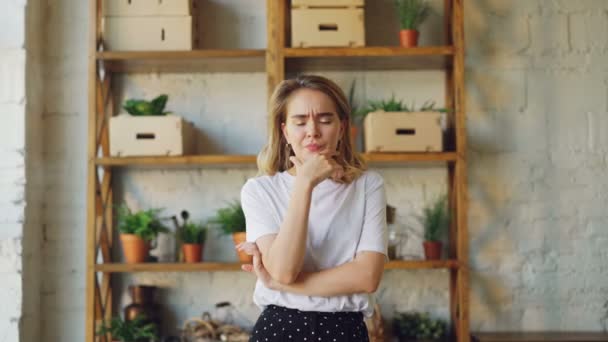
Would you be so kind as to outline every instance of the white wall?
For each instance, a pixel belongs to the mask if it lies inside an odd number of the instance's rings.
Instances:
[[[469,144],[470,233],[472,278],[471,311],[472,330],[600,330],[608,298],[606,232],[608,220],[604,207],[608,185],[604,176],[608,157],[606,132],[607,90],[606,39],[608,2],[602,1],[512,1],[471,0],[466,2],[467,89]],[[42,334],[50,340],[77,341],[84,340],[84,279],[87,76],[86,70],[88,6],[83,0],[58,0],[45,2],[44,145],[45,177],[43,222],[45,227],[41,289]],[[121,97],[152,96],[162,91],[170,94],[169,107],[194,121],[209,138],[198,145],[202,150],[251,153],[263,144],[266,84],[264,73],[209,73],[129,75],[115,81]],[[256,173],[252,167],[166,170],[134,169],[120,172],[117,195],[136,207],[163,206],[170,215],[186,207],[195,218],[206,218],[226,200],[236,198],[244,180]],[[138,274],[132,279],[121,275],[121,282],[155,283],[165,288],[160,300],[171,316],[166,325],[175,326],[226,299],[238,305],[246,320],[253,322],[257,312],[250,299],[254,279],[241,273],[219,272],[194,274]],[[448,274],[444,271],[392,271],[387,271],[377,295],[387,318],[396,310],[427,310],[442,317],[448,317]],[[434,72],[324,72],[346,88],[354,77],[358,80],[360,99],[395,95],[421,103],[430,96],[442,102],[441,74]],[[387,183],[389,203],[396,206],[400,225],[411,223],[411,214],[419,212],[424,201],[445,188],[445,171],[440,168],[379,168]],[[233,30],[245,28],[251,37],[265,37],[263,10],[237,11],[238,1],[203,1],[211,8],[220,9],[227,21],[212,21],[214,33],[224,28],[227,40],[208,44],[260,47],[262,39],[235,43]],[[6,211],[14,233],[0,240],[2,260],[19,259],[21,228],[13,213],[22,206],[11,204]],[[21,112],[14,120],[25,128],[19,86],[0,91],[0,104],[6,113]],[[205,254],[206,259],[228,260],[234,257],[227,238],[213,237]],[[11,42],[6,50],[2,44],[2,66],[9,64],[10,75],[24,68],[25,55]],[[7,167],[16,180],[23,179],[22,158],[15,154],[21,145],[2,153],[12,157]],[[369,7],[368,22],[383,23],[391,33],[394,29],[376,1]],[[21,278],[12,261],[6,272],[10,281],[0,287],[20,293]],[[393,45],[397,41],[371,25],[367,41]],[[439,35],[433,32],[422,37],[422,44],[437,43]],[[410,253],[421,253],[416,236],[407,243]],[[13,302],[15,309],[0,317],[20,317],[19,303]],[[8,196],[4,202],[9,203],[16,197]],[[16,329],[15,322],[5,330]]]

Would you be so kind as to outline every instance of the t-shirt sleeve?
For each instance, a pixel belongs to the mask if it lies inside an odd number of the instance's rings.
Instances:
[[[278,234],[280,226],[273,214],[270,203],[266,203],[260,193],[259,188],[260,186],[255,180],[251,179],[246,182],[241,191],[241,203],[246,221],[246,237],[248,242],[254,242],[259,238],[265,235],[272,234]]]
[[[356,253],[364,251],[372,251],[381,253],[387,256],[388,240],[386,217],[386,196],[383,178],[378,174],[373,173],[369,175],[366,180],[365,193],[365,211],[362,232]]]

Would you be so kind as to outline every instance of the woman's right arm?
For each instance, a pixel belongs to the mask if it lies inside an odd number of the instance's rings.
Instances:
[[[341,177],[343,170],[335,161],[330,154],[320,154],[308,159],[304,164],[292,156],[291,159],[295,166],[297,175],[284,219],[277,234],[263,236],[255,241],[262,256],[262,261],[272,278],[283,284],[291,284],[296,280],[302,268],[306,251],[306,244],[308,232],[308,219],[313,188],[322,181],[330,176]]]
[[[313,187],[312,183],[296,179],[286,214],[282,223],[278,234],[267,235],[257,239],[256,243],[262,255],[262,260],[272,278],[283,284],[290,284],[296,279],[302,267],[306,250],[306,245],[308,230],[308,218]]]

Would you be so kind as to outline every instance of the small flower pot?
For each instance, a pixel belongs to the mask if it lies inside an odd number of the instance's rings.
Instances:
[[[253,256],[249,255],[242,251],[237,251],[238,258],[241,263],[252,263],[253,259]],[[243,242],[246,242],[246,233],[244,232],[241,232],[237,233],[233,233],[233,239],[235,246]]]
[[[132,264],[133,263],[139,263],[146,262],[149,256],[150,244],[144,240],[140,237],[134,234],[120,234],[120,238],[122,245],[123,252],[126,263]]]
[[[203,248],[202,244],[186,244],[186,243],[182,245],[182,249],[184,257],[184,261],[187,263],[194,263],[201,262],[202,258]]]
[[[425,256],[426,260],[437,260],[441,259],[442,244],[441,242],[433,241],[425,241],[423,244]]]
[[[353,151],[357,151],[356,144],[358,130],[358,127],[353,124],[354,125],[350,126],[350,138],[351,144]]]
[[[418,40],[419,32],[416,30],[400,30],[400,45],[403,47],[416,47],[418,44]]]

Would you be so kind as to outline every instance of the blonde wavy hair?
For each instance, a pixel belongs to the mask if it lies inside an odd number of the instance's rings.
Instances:
[[[332,81],[324,77],[312,75],[301,75],[296,78],[282,81],[275,89],[270,100],[270,117],[268,123],[268,141],[259,154],[257,158],[258,174],[263,175],[270,175],[290,169],[293,165],[289,158],[295,154],[287,142],[282,132],[281,127],[286,120],[286,112],[290,97],[296,90],[305,88],[319,91],[327,95],[334,102],[339,119],[343,125],[343,133],[339,140],[337,150],[338,154],[335,158],[338,164],[344,168],[344,174],[342,178],[335,181],[347,184],[358,178],[368,167],[359,153],[355,151],[351,143],[350,129],[351,125],[351,109],[347,99],[341,88]]]

